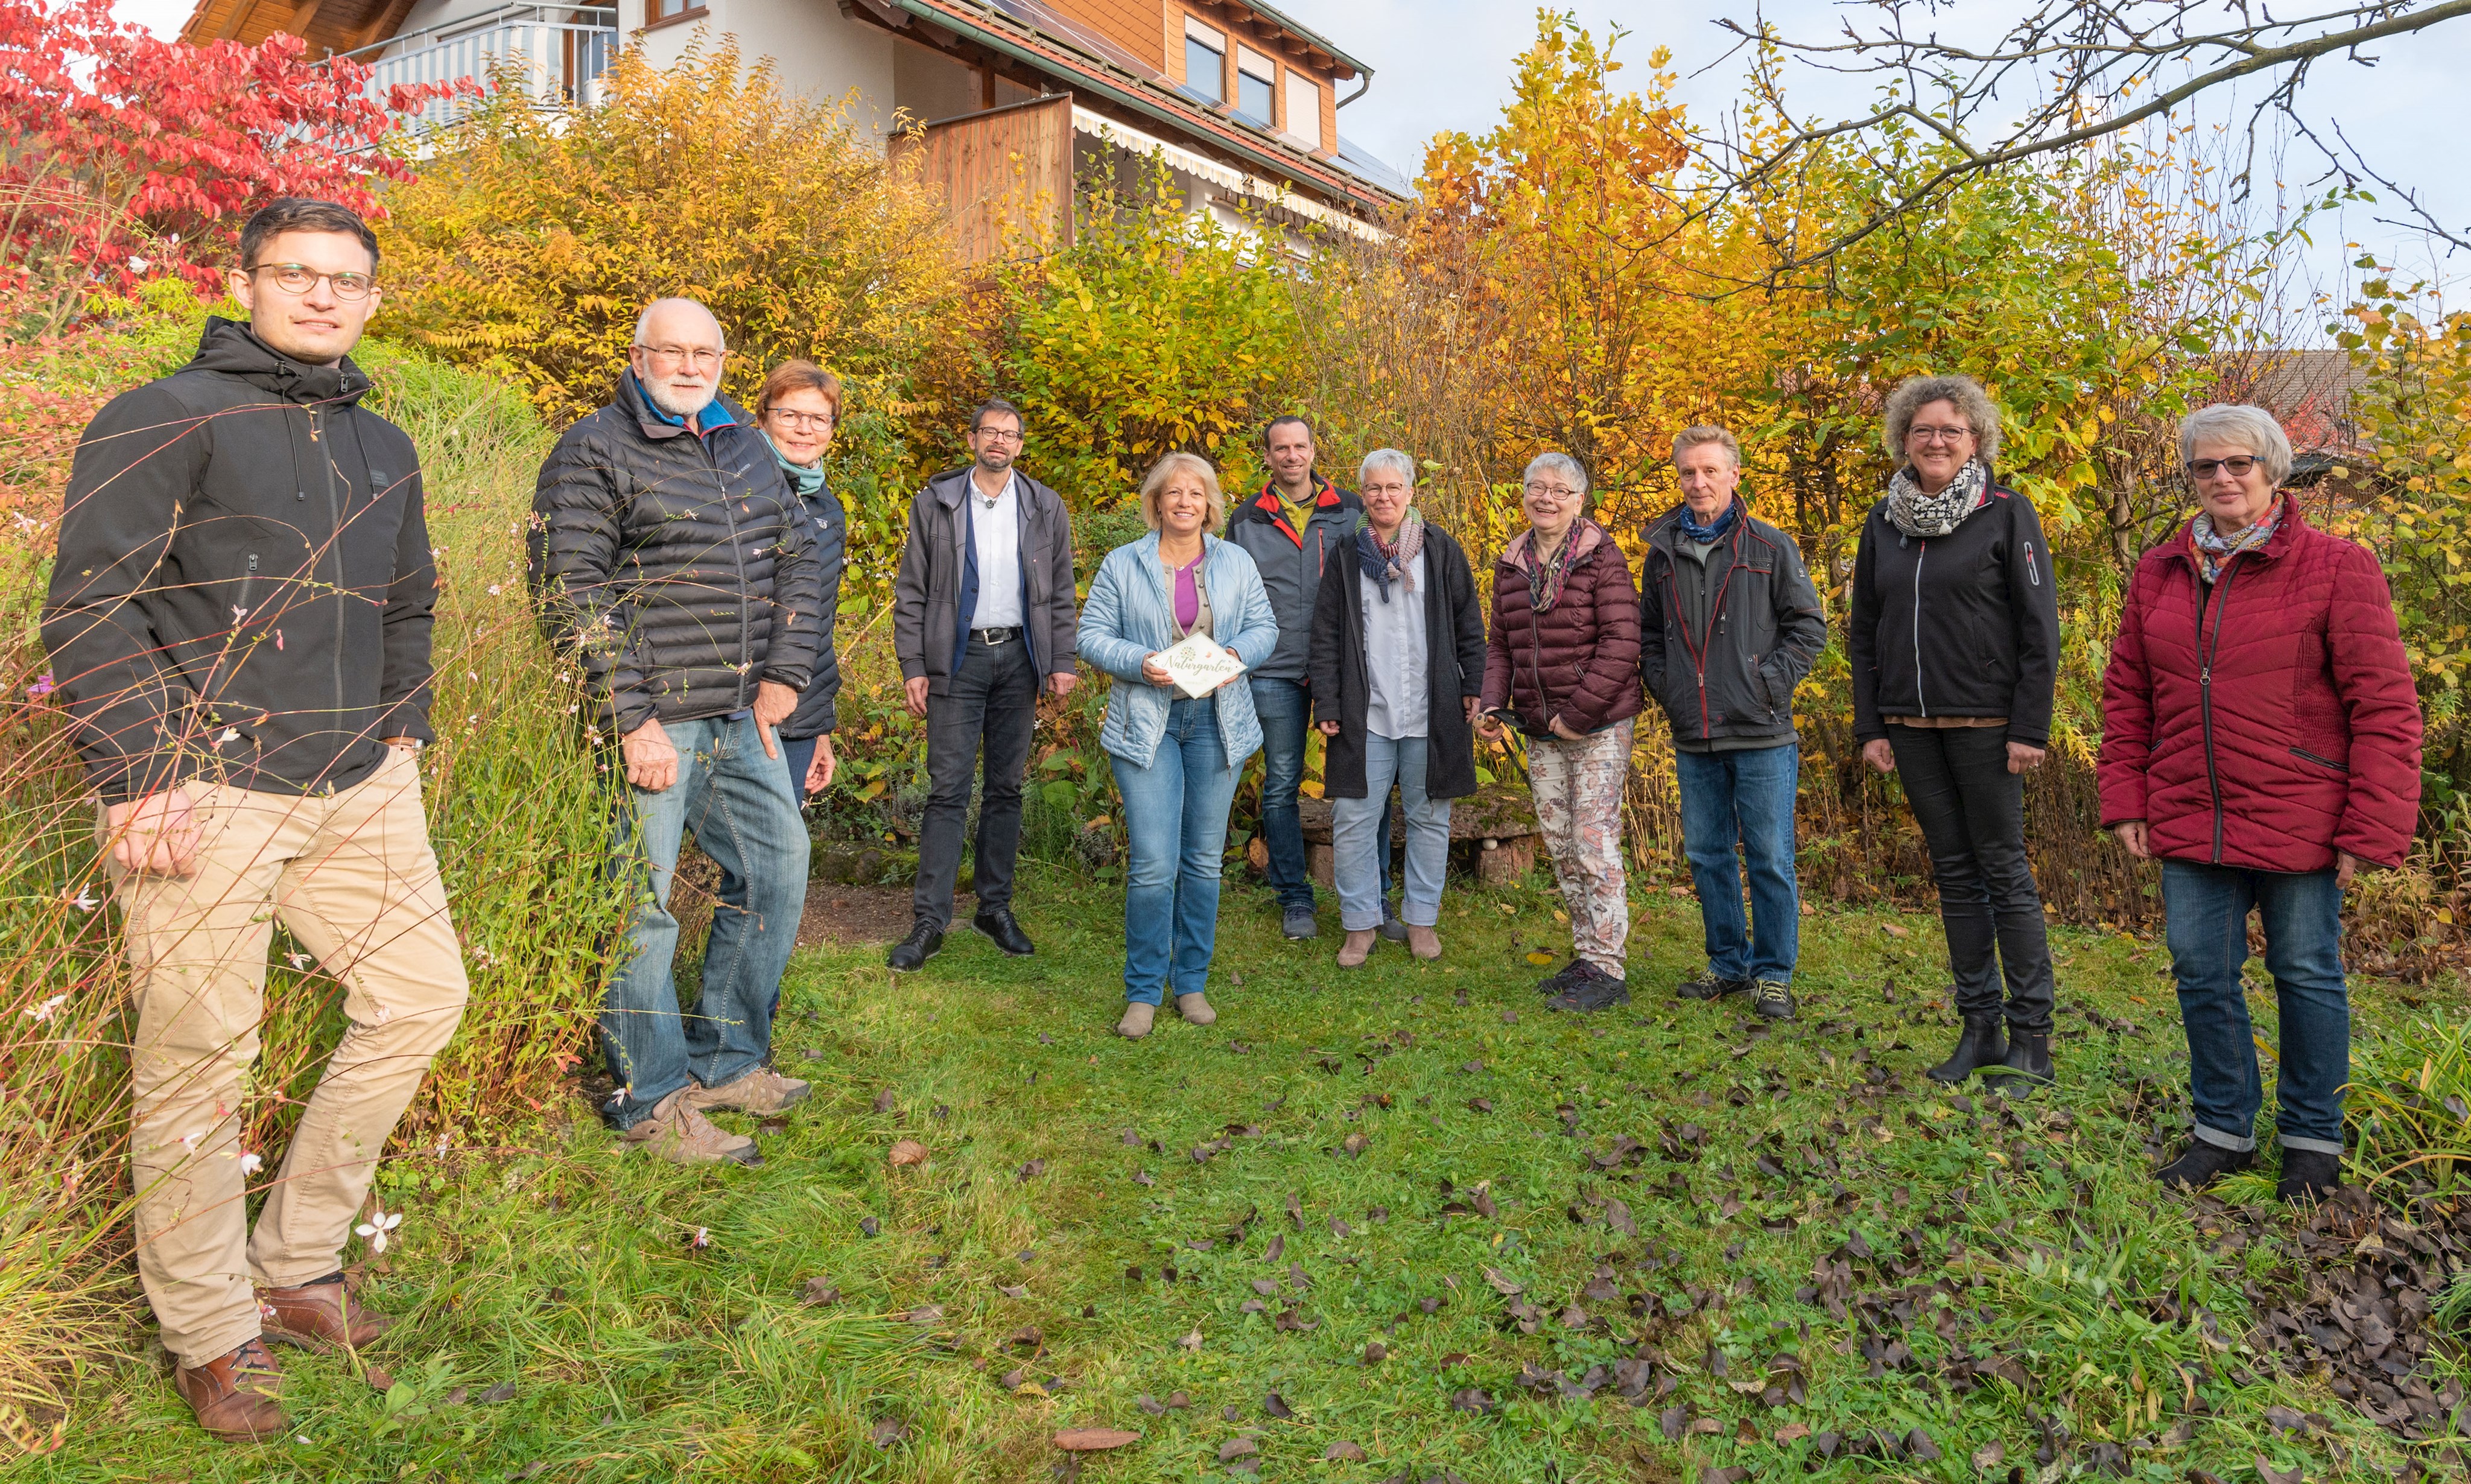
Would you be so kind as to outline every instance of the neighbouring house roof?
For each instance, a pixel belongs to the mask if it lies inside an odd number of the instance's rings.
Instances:
[[[350,51],[392,35],[412,10],[412,0],[314,0],[296,7],[286,0],[200,0],[180,32],[182,40],[198,45],[229,38],[251,46],[279,32],[301,35],[316,55]]]
[[[2313,453],[2364,455],[2367,454],[2350,403],[2366,377],[2344,350],[2291,348],[2224,357],[2215,394],[2218,398],[2250,403],[2270,411],[2281,423],[2297,455],[2303,458]]]

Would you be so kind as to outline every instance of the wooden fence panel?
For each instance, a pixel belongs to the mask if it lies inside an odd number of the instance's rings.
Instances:
[[[918,152],[925,177],[943,188],[962,262],[975,265],[1034,257],[1071,246],[1073,233],[1072,196],[1074,153],[1071,97],[1065,93],[928,124],[921,134],[896,139],[896,153]]]

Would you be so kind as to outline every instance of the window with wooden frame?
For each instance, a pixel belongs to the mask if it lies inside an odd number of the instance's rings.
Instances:
[[[705,13],[707,9],[706,0],[645,0],[645,24],[649,25]]]
[[[1187,15],[1185,45],[1186,74],[1184,85],[1193,93],[1212,104],[1222,104],[1226,98],[1225,67],[1227,41],[1225,35]]]

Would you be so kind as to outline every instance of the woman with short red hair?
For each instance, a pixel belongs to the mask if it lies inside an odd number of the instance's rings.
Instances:
[[[842,506],[826,482],[822,462],[835,432],[843,389],[837,377],[808,361],[791,359],[771,370],[759,393],[754,411],[756,423],[810,519],[824,570],[819,621],[823,632],[812,676],[793,712],[778,728],[794,790],[811,795],[829,787],[836,766],[830,735],[836,725],[836,697],[840,683],[834,631],[846,555],[846,516]]]

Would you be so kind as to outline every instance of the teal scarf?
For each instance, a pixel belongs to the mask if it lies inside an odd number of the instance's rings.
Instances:
[[[814,465],[801,465],[790,462],[771,441],[767,433],[765,438],[785,477],[802,500],[814,498],[824,488],[825,477],[820,459]]]

